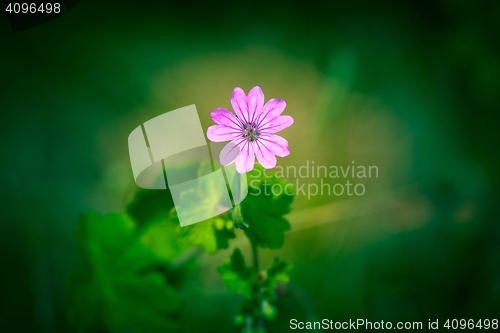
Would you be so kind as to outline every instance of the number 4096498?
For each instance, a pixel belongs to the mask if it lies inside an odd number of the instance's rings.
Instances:
[[[450,329],[487,329],[485,330],[491,329],[495,330],[499,328],[499,323],[498,319],[486,319],[475,321],[472,319],[467,320],[465,319],[451,319],[453,320],[448,319],[444,325],[445,328]]]
[[[40,4],[32,3],[9,3],[5,11],[11,14],[28,13],[48,13],[46,14],[55,13],[61,13],[61,3],[44,3]]]

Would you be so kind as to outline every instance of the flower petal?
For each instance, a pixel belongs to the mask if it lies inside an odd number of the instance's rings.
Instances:
[[[233,140],[224,147],[221,151],[219,155],[220,162],[222,166],[227,166],[231,164],[235,161],[239,154],[242,148],[238,145],[240,145],[248,139],[244,138],[238,138]]]
[[[258,129],[259,133],[275,133],[280,131],[292,125],[294,121],[294,120],[291,116],[287,115],[283,116],[280,116],[273,119],[267,123],[263,125],[261,125]]]
[[[250,91],[248,95],[247,101],[247,105],[248,119],[251,124],[256,121],[263,111],[264,103],[264,94],[259,86],[254,86]]]
[[[255,140],[254,143],[255,154],[257,158],[257,159],[262,166],[267,169],[271,169],[275,167],[277,163],[277,160],[275,155],[265,143],[267,142],[265,141]]]
[[[247,97],[245,93],[241,88],[237,87],[233,89],[233,93],[231,99],[231,103],[234,110],[239,119],[246,123],[248,123],[248,118],[245,117],[248,115]]]
[[[211,114],[213,121],[220,125],[224,125],[235,129],[241,129],[242,125],[236,117],[232,112],[226,109],[222,108],[219,108],[212,111]]]
[[[208,128],[207,132],[207,136],[210,141],[217,142],[229,141],[241,136],[243,135],[242,130],[222,125],[213,125]]]
[[[284,157],[289,155],[290,151],[288,145],[288,141],[282,137],[278,135],[272,134],[265,134],[257,137],[256,141],[258,141],[260,145],[264,145],[269,151],[276,155],[280,157]]]
[[[264,125],[275,118],[281,115],[281,113],[285,110],[286,106],[286,102],[284,100],[280,99],[271,99],[264,105],[262,113],[257,122],[258,126],[260,126]]]
[[[255,162],[255,158],[254,147],[253,143],[247,140],[242,144],[240,145],[241,151],[235,161],[236,163],[236,169],[238,173],[242,174],[253,170]]]

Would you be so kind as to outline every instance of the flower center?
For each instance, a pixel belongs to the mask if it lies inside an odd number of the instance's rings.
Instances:
[[[251,123],[244,126],[244,133],[243,137],[247,138],[251,141],[253,142],[258,135],[259,135],[256,125],[252,123]]]

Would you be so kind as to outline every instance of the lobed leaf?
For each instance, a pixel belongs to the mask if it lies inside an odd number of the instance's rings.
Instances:
[[[256,275],[254,270],[246,265],[245,260],[240,250],[236,248],[231,256],[230,260],[226,260],[223,265],[218,267],[219,273],[221,274],[221,278],[228,288],[231,293],[238,292],[236,293],[243,295],[247,299],[252,299],[254,290],[253,286],[256,284]]]
[[[241,204],[243,217],[248,226],[245,230],[246,235],[253,243],[262,248],[266,248],[277,249],[283,246],[285,231],[289,230],[290,226],[287,220],[282,216],[290,212],[294,195],[290,186],[286,189],[291,195],[286,194],[284,190],[288,183],[274,174],[266,175],[262,166],[256,165],[253,171],[248,174],[249,188],[248,194]],[[277,188],[282,189],[281,194],[277,195],[273,193],[280,193]],[[273,185],[276,189],[272,192]]]

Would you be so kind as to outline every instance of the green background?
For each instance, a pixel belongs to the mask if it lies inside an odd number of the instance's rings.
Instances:
[[[164,112],[195,103],[204,129],[213,124],[208,114],[217,107],[229,108],[232,89],[238,85],[246,91],[259,84],[267,98],[286,99],[286,112],[296,120],[293,126],[279,133],[290,143],[291,156],[278,159],[278,165],[299,167],[312,160],[317,165],[377,165],[380,177],[363,180],[367,190],[364,196],[296,196],[290,218],[292,227],[281,250],[263,250],[262,260],[267,266],[275,255],[292,263],[291,285],[279,303],[279,316],[272,329],[287,332],[290,318],[302,321],[326,318],[340,321],[361,318],[377,321],[420,321],[454,319],[500,318],[500,222],[498,218],[500,74],[500,1],[442,1],[278,2],[82,1],[68,13],[50,22],[21,32],[0,35],[1,188],[0,259],[0,332],[73,332],[66,315],[68,293],[64,278],[83,265],[74,237],[79,215],[91,210],[103,213],[124,211],[138,190],[132,177],[126,137],[136,126]],[[215,255],[201,254],[194,261],[178,286],[183,305],[179,318],[183,332],[235,332],[231,319],[241,299],[228,293],[216,269],[232,251],[224,249]],[[248,255],[249,248],[240,233],[235,243]],[[304,183],[318,183],[319,179],[304,179]]]

